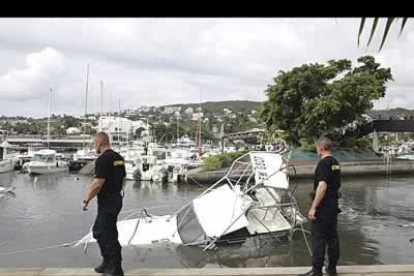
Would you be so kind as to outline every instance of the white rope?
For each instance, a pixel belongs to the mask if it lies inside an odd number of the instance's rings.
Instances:
[[[65,243],[58,245],[51,246],[38,248],[31,249],[27,249],[15,251],[0,254],[0,256],[6,256],[13,255],[21,253],[37,252],[47,250],[61,248],[68,247],[73,245],[80,241],[81,240],[76,240],[78,241],[68,242],[70,243]]]
[[[196,184],[203,188],[206,188],[206,186],[200,183],[196,180],[190,175],[186,175],[193,180]]]
[[[305,236],[305,231],[306,231],[306,233],[310,233],[310,232],[305,230],[304,231],[303,224],[303,223],[300,224],[302,232],[305,242],[306,245],[309,253],[311,257],[313,256],[312,251],[309,245],[306,235]]]

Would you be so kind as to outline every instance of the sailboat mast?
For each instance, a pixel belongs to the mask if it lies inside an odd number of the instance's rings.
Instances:
[[[178,115],[177,118],[177,142],[178,144],[179,134],[179,125],[180,115]]]
[[[85,138],[85,134],[87,119],[87,115],[88,97],[89,79],[89,63],[87,66],[87,76],[86,80],[85,103],[85,112],[84,119],[83,136],[83,148],[85,152],[85,145],[86,143]]]
[[[103,81],[101,81],[100,85],[101,83],[101,117],[103,114]]]
[[[199,134],[198,132],[199,136],[198,141],[199,145],[197,146],[201,147],[202,143],[201,138],[201,107],[202,91],[202,87],[200,87],[200,96],[199,111],[199,129],[198,127]]]
[[[120,98],[118,101],[118,144],[119,148],[121,147],[120,136],[120,122],[121,124],[120,119],[121,108],[120,105]]]
[[[50,92],[49,105],[48,118],[47,135],[47,146],[49,149],[50,145],[50,127],[51,113],[51,109],[52,93],[52,88],[50,88]]]

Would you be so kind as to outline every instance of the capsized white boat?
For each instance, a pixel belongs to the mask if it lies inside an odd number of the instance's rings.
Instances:
[[[296,226],[302,223],[307,219],[299,213],[295,198],[296,186],[290,188],[287,170],[288,160],[276,152],[250,152],[235,160],[228,172],[225,176],[175,213],[168,215],[152,216],[144,209],[137,213],[138,217],[121,220],[117,224],[119,236],[119,241],[122,246],[145,246],[162,243],[202,246],[205,250],[217,244],[224,243],[239,243],[245,241],[248,237],[262,235],[282,236],[292,234]],[[97,243],[89,232],[74,246],[91,243]]]
[[[59,154],[54,150],[46,149],[42,149],[42,150],[35,152],[31,161],[24,164],[24,166],[30,174],[35,175],[51,174],[64,172],[68,172],[68,163],[62,160],[63,156]]]
[[[4,187],[0,186],[0,194],[3,194],[11,192],[15,189],[17,188],[14,186]]]

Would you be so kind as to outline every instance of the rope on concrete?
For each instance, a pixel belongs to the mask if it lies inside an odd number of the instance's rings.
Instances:
[[[22,253],[26,253],[33,252],[31,253],[47,250],[60,248],[69,247],[75,244],[81,240],[77,240],[77,241],[70,242],[52,246],[38,248],[30,249],[19,250],[0,254],[0,256],[6,256],[18,254]]]

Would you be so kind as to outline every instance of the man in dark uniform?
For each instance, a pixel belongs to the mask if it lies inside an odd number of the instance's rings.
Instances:
[[[122,207],[122,194],[123,182],[126,175],[124,160],[121,156],[110,148],[110,143],[108,135],[103,132],[95,134],[94,147],[100,155],[95,162],[95,176],[85,196],[83,203],[83,210],[86,211],[90,200],[97,195],[98,201],[98,210],[96,219],[93,228],[93,237],[97,240],[103,259],[102,264],[95,268],[95,272],[110,276],[124,276],[121,264],[122,260],[121,251],[121,247],[118,241],[117,220],[118,215]]]
[[[325,271],[331,276],[337,275],[336,268],[340,252],[337,231],[337,216],[340,211],[338,207],[338,198],[339,190],[341,185],[340,180],[340,166],[337,160],[331,154],[332,141],[327,137],[323,136],[316,141],[316,149],[318,154],[321,158],[315,171],[313,202],[308,214],[308,218],[312,221],[311,236],[312,234],[312,270],[299,276],[323,276],[322,269],[324,264],[325,254],[325,248],[328,247],[329,264]]]

